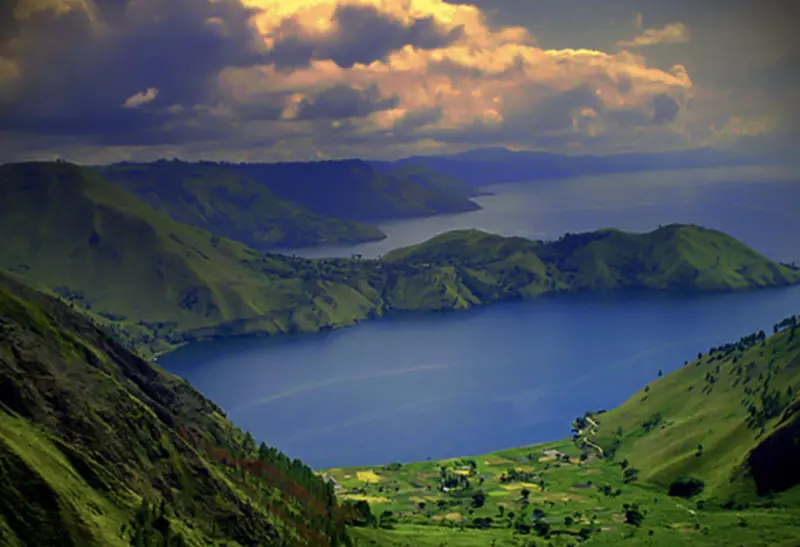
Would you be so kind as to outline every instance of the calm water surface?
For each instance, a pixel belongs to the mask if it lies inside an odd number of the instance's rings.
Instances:
[[[237,339],[197,344],[161,358],[162,366],[188,379],[229,413],[231,420],[257,437],[316,467],[367,465],[474,454],[568,436],[571,419],[588,409],[612,408],[657,376],[659,368],[667,373],[702,351],[758,329],[768,330],[780,318],[800,311],[800,287],[735,294],[683,296],[642,293],[612,296],[558,296],[532,302],[499,304],[471,312],[376,321],[330,333],[260,339]],[[383,226],[391,241],[337,253],[380,254],[395,246],[418,242],[452,228],[476,227],[503,234],[545,238],[607,226],[643,231],[669,222],[693,222],[731,233],[774,259],[800,261],[800,218],[795,209],[800,200],[800,187],[782,170],[738,169],[595,177],[493,187],[494,196],[480,198],[485,210],[462,215],[416,220]]]

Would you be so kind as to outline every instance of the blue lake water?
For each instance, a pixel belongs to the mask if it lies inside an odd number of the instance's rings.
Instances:
[[[767,332],[778,319],[800,311],[800,286],[743,293],[685,296],[648,293],[555,296],[534,301],[499,304],[469,312],[387,319],[329,333],[256,339],[232,339],[192,345],[161,358],[162,366],[186,378],[228,412],[229,419],[256,437],[315,467],[367,465],[474,454],[569,436],[570,420],[587,410],[614,407],[657,376],[658,370],[671,371],[707,349],[763,328]],[[800,216],[796,211],[800,188],[786,172],[745,169],[721,174],[710,170],[682,172],[647,174],[644,192],[627,175],[494,187],[495,195],[481,198],[485,210],[463,215],[416,220],[384,226],[394,245],[417,242],[451,228],[476,227],[500,233],[548,238],[609,225],[640,231],[671,222],[693,222],[729,232],[774,259],[800,261]],[[379,254],[390,248],[383,242],[371,252]]]

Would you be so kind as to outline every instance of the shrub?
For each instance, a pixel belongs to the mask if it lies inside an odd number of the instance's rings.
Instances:
[[[670,485],[668,493],[671,496],[686,498],[690,498],[697,495],[703,491],[705,485],[702,480],[690,477],[683,477],[677,479]]]

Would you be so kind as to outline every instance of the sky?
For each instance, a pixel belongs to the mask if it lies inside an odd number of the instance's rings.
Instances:
[[[492,146],[573,154],[649,152],[706,146],[795,147],[800,137],[800,74],[800,42],[794,35],[800,19],[799,0],[164,0],[13,0],[0,3],[0,162],[62,157],[82,164],[178,157],[185,160],[278,161],[356,157],[382,159],[449,153]]]

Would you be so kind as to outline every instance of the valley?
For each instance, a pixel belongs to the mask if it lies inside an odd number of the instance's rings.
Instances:
[[[197,215],[242,206],[222,190],[203,195],[199,188],[257,188],[210,165],[201,168],[210,181],[193,187],[192,164],[170,166],[188,173],[180,199],[163,203],[151,181],[134,193],[102,177],[101,172],[60,161],[0,166],[0,230],[4,237],[0,301],[0,462],[5,476],[0,535],[10,545],[388,545],[671,545],[680,541],[701,545],[794,545],[798,474],[793,465],[798,388],[796,318],[776,323],[771,336],[759,332],[713,347],[684,364],[662,364],[676,352],[659,353],[666,342],[642,341],[642,352],[577,378],[590,389],[546,387],[548,352],[533,360],[543,390],[571,392],[571,408],[591,400],[592,377],[622,383],[605,394],[633,392],[656,363],[667,370],[618,407],[589,410],[573,422],[574,438],[472,455],[315,470],[282,452],[308,434],[302,418],[346,404],[355,409],[382,393],[363,389],[361,382],[387,378],[398,389],[412,390],[419,372],[441,392],[399,407],[411,417],[434,411],[444,429],[455,427],[464,410],[452,395],[478,396],[477,386],[499,390],[485,403],[474,401],[473,436],[506,420],[536,431],[536,412],[548,412],[550,423],[568,407],[547,406],[533,387],[503,395],[503,385],[465,370],[455,380],[455,363],[443,361],[371,370],[340,390],[350,401],[320,391],[318,407],[310,404],[311,392],[331,381],[320,375],[318,382],[223,409],[173,373],[175,349],[240,339],[289,340],[285,335],[334,336],[330,331],[384,317],[387,326],[419,317],[422,330],[450,312],[483,309],[522,318],[504,307],[528,302],[545,320],[558,318],[558,301],[589,311],[596,319],[627,300],[650,307],[661,298],[678,306],[708,306],[715,294],[719,314],[749,306],[760,320],[791,306],[800,274],[793,264],[773,261],[725,233],[693,224],[666,224],[643,234],[607,228],[542,240],[502,236],[475,229],[452,230],[376,258],[308,258],[261,251],[239,241],[259,232],[228,238],[213,232],[223,217]],[[245,432],[265,415],[242,412],[280,399],[298,405],[281,419],[296,434],[288,438]],[[363,417],[320,428],[329,437],[339,428],[363,428],[372,444],[389,435],[414,442],[415,434],[398,432],[389,407],[369,428]],[[317,217],[325,231],[334,227],[308,204],[304,222]],[[456,182],[443,177],[434,183],[468,197]],[[621,374],[643,360],[649,365],[623,382]],[[653,330],[628,307],[629,320]],[[271,365],[274,381],[284,382],[287,375]],[[545,437],[558,439],[560,429],[549,424]],[[592,344],[611,337],[599,328]],[[346,229],[362,230],[355,214]],[[698,323],[680,336],[697,336]],[[146,359],[165,354],[160,366]],[[205,196],[200,209],[190,196]],[[281,214],[292,208],[275,200]],[[258,188],[259,199],[276,199]],[[520,432],[506,427],[509,440]]]

